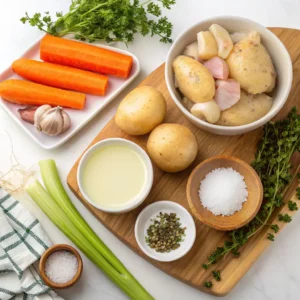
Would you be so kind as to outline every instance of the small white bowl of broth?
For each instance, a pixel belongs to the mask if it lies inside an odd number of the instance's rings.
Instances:
[[[125,213],[139,206],[146,198],[150,192],[153,182],[153,169],[151,161],[146,152],[138,145],[130,141],[119,138],[111,138],[99,142],[90,148],[83,156],[80,161],[77,175],[77,179],[80,191],[84,198],[93,206],[102,211],[110,213]]]

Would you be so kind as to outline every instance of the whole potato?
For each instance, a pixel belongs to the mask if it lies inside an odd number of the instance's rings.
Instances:
[[[169,172],[177,172],[181,171],[185,169],[192,164],[197,155],[198,148],[197,141],[193,133],[186,127],[182,125],[178,124],[161,124],[152,131],[149,137],[147,144],[147,148],[149,155],[154,162],[158,167],[164,171]]]
[[[196,103],[201,102],[206,102],[212,100],[215,94],[215,82],[210,72],[204,65],[197,61],[189,57],[181,55],[176,58],[173,63],[173,67],[177,83],[179,88],[183,95],[192,101]]]
[[[143,86],[135,89],[128,94],[122,101],[119,106],[115,117],[115,121],[118,127],[126,133],[130,135],[143,135],[148,133],[154,129],[158,125],[162,123],[166,113],[166,102],[164,96],[156,89],[150,86]]]
[[[248,94],[242,90],[240,100],[234,105],[232,107],[221,112],[221,116],[217,124],[224,126],[238,126],[248,124],[253,122],[261,118],[268,113],[272,106],[272,98],[265,94],[252,95]]]
[[[248,38],[241,41],[234,45],[233,50],[227,59],[230,73],[230,77],[238,81],[243,89],[250,94],[258,94],[266,92],[270,92],[275,88],[276,72],[271,58],[265,47],[260,43],[260,37],[258,33],[251,33]]]

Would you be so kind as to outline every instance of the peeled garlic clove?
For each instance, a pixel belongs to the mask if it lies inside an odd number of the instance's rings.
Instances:
[[[224,59],[226,59],[232,50],[233,48],[233,43],[231,39],[230,35],[226,29],[225,29],[221,26],[217,24],[214,24],[209,27],[209,31],[211,32],[215,39],[217,43],[218,47],[218,56]]]
[[[214,37],[210,31],[202,31],[197,34],[198,50],[199,58],[203,60],[205,60],[209,59],[218,55],[218,46],[216,41]]]
[[[235,44],[243,40],[248,39],[249,35],[249,33],[245,32],[235,32],[231,34],[230,35],[231,39],[233,43],[234,44]]]
[[[213,100],[205,102],[194,104],[192,108],[191,109],[191,113],[195,116],[202,120],[206,121],[210,123],[214,123],[218,122],[221,112],[220,114],[220,109],[216,102]]]
[[[194,42],[188,45],[185,49],[183,53],[183,55],[188,56],[196,60],[201,61],[200,56],[199,58],[198,43],[197,41]]]

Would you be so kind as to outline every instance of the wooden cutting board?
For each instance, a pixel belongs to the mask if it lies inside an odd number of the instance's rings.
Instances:
[[[237,259],[229,255],[209,270],[204,270],[202,266],[208,256],[217,246],[222,245],[226,237],[226,233],[213,230],[196,220],[197,236],[196,241],[191,251],[184,257],[175,262],[163,263],[155,261],[145,256],[139,248],[134,238],[134,226],[137,216],[144,207],[153,202],[160,200],[172,200],[182,205],[190,211],[187,201],[185,192],[188,177],[193,168],[202,161],[213,156],[223,154],[239,157],[249,163],[253,160],[256,147],[262,133],[261,129],[239,136],[218,136],[203,131],[190,124],[174,104],[167,90],[164,78],[164,64],[146,78],[139,86],[150,85],[161,91],[166,98],[168,107],[166,123],[178,123],[186,125],[193,131],[197,138],[199,146],[199,151],[196,160],[192,166],[183,172],[175,174],[164,173],[154,166],[154,183],[150,195],[142,205],[133,211],[125,214],[117,215],[108,214],[100,211],[88,204],[79,192],[76,176],[79,160],[75,163],[68,176],[67,181],[70,188],[73,192],[94,215],[103,224],[122,241],[138,254],[166,273],[207,293],[222,296],[228,293],[237,283],[263,252],[272,242],[266,239],[267,228],[262,230],[245,245],[241,252],[241,256]],[[294,73],[293,87],[288,101],[276,118],[283,118],[295,104],[300,109],[299,103],[300,99],[300,31],[291,29],[274,28],[270,29],[279,37],[288,49],[293,61]],[[119,130],[113,118],[91,143],[89,147],[101,140],[113,137],[120,137],[128,139],[146,148],[147,136],[137,137],[128,136]],[[212,280],[211,271],[217,269],[222,271],[222,281],[215,283],[212,289],[203,288],[203,283],[207,280]],[[297,181],[295,180],[285,194],[286,201],[294,197]],[[300,154],[293,157],[294,171],[300,164]],[[284,212],[289,209],[285,206],[279,209]],[[277,210],[272,218],[276,223]],[[280,228],[284,227],[284,223],[279,223]]]

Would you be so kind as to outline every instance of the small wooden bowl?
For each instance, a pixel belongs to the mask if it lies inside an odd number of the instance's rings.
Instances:
[[[82,273],[83,267],[83,263],[80,254],[77,252],[78,251],[69,245],[65,244],[57,244],[47,249],[47,250],[42,256],[40,260],[39,267],[40,274],[44,282],[50,287],[56,289],[62,289],[70,287],[74,285],[79,279]],[[65,283],[61,284],[56,283],[50,280],[47,276],[45,272],[45,265],[47,260],[50,255],[58,251],[68,251],[75,255],[77,259],[78,263],[78,270],[76,274],[73,278],[73,279]]]
[[[206,160],[196,167],[191,174],[188,180],[186,192],[188,202],[193,214],[203,223],[217,230],[224,231],[228,231],[237,229],[247,224],[255,217],[261,206],[263,198],[263,187],[260,178],[254,169],[244,161],[234,157],[226,156],[217,156]],[[248,191],[248,197],[246,202],[244,202],[241,210],[230,216],[221,216],[223,215],[216,216],[202,205],[199,196],[200,183],[208,173],[217,168],[232,168],[241,174],[244,178]]]

